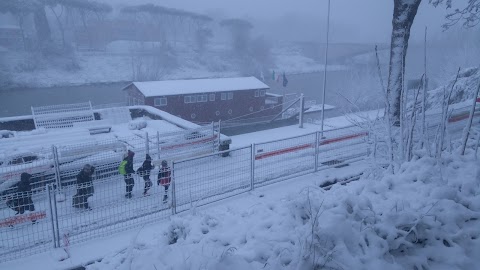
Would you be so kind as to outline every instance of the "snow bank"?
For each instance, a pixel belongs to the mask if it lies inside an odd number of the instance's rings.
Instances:
[[[480,170],[477,161],[463,157],[449,156],[440,162],[427,158],[404,164],[399,175],[386,175],[377,180],[366,175],[360,181],[344,186],[334,186],[329,192],[317,187],[305,188],[300,194],[295,193],[279,198],[272,194],[255,193],[248,201],[242,201],[222,207],[213,207],[204,212],[196,210],[189,215],[176,216],[169,221],[167,226],[149,238],[136,239],[127,251],[113,254],[87,267],[87,269],[151,269],[318,269],[322,268],[329,269],[476,269],[480,252]]]

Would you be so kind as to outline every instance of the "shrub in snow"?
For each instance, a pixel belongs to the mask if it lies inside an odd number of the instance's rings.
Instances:
[[[370,269],[476,269],[475,254],[480,254],[480,244],[478,238],[480,234],[480,187],[478,163],[471,161],[466,162],[455,156],[451,156],[442,160],[444,164],[438,165],[434,159],[426,158],[403,164],[398,175],[387,175],[381,179],[366,179],[350,184],[349,188],[335,187],[327,193],[320,189],[310,189],[292,204],[291,210],[300,227],[297,232],[302,242],[303,263],[314,269],[357,269],[361,268]]]
[[[168,244],[171,245],[177,243],[177,241],[181,240],[181,239],[185,240],[190,230],[187,223],[183,220],[177,219],[173,220],[172,220],[170,225],[169,226],[165,235],[167,238]]]
[[[459,103],[473,98],[476,90],[480,81],[480,68],[476,67],[469,68],[463,69],[459,72],[458,80],[455,84],[450,100],[450,104]],[[443,88],[450,89],[454,83],[453,78],[447,85],[439,87],[439,88],[429,91],[432,97],[427,100],[428,104],[429,102],[428,107],[434,107],[438,106],[442,104],[443,96]]]

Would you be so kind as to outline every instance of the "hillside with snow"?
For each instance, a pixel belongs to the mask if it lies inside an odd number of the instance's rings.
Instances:
[[[239,59],[232,55],[227,45],[221,44],[214,44],[205,52],[199,53],[189,44],[178,44],[169,52],[167,57],[163,54],[157,55],[158,44],[151,42],[116,41],[107,45],[104,52],[75,52],[64,56],[46,59],[41,54],[12,51],[6,51],[0,52],[0,84],[3,88],[24,87],[42,87],[75,85],[95,83],[121,82],[134,80],[179,79],[215,77],[228,77],[246,75],[253,75],[259,78],[263,75],[267,77],[270,70],[289,73],[298,73],[322,71],[323,65],[304,55],[301,48],[294,45],[271,49],[271,62],[263,70],[252,60]],[[154,75],[144,70],[157,70]],[[331,67],[339,70],[343,67]],[[158,61],[151,60],[158,57]],[[149,74],[139,74],[140,72]]]

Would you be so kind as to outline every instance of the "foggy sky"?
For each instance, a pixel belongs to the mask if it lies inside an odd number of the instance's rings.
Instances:
[[[279,36],[292,37],[305,39],[324,40],[327,14],[327,0],[166,0],[158,1],[138,0],[134,3],[146,2],[198,12],[205,14],[226,17],[236,17],[249,19],[257,23],[256,28],[264,34],[275,33]],[[390,40],[391,23],[393,11],[393,0],[331,0],[331,42],[388,43]],[[444,6],[436,8],[428,4],[428,0],[423,0],[412,30],[412,41],[423,39],[424,27],[428,26],[431,34],[441,34],[441,25],[444,21],[444,17],[446,13]],[[130,0],[108,0],[111,4],[120,3],[131,4]]]
[[[248,19],[254,23],[254,34],[261,35],[274,40],[283,41],[325,41],[325,36],[328,0],[134,0],[96,0],[102,2],[107,2],[113,6],[120,7],[126,5],[136,5],[144,3],[149,3],[192,11],[208,15],[218,19],[234,17]],[[338,43],[350,42],[359,43],[390,43],[391,22],[393,11],[393,0],[331,0],[330,41]],[[423,40],[424,28],[428,25],[430,38],[436,38],[450,34],[441,32],[441,26],[445,20],[446,11],[445,6],[435,8],[429,4],[427,0],[423,0],[412,28],[411,41],[416,42]],[[0,24],[17,24],[10,19],[0,16]],[[461,7],[466,0],[459,0],[455,2]]]

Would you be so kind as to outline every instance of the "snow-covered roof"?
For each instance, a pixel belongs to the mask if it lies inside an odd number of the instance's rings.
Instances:
[[[268,89],[268,86],[254,77],[239,77],[235,78],[220,78],[200,79],[178,80],[157,81],[141,82],[135,82],[131,83],[146,97],[186,94],[205,93],[211,92],[236,91],[258,89]],[[124,88],[125,89],[132,84]]]

